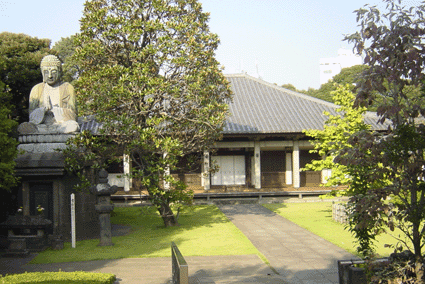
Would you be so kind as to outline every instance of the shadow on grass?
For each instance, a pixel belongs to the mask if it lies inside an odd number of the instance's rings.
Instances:
[[[328,214],[324,216],[324,217],[332,219],[332,208],[328,209],[322,210],[317,211],[320,212],[328,213]]]
[[[170,243],[175,241],[184,255],[223,255],[258,254],[258,251],[249,241],[226,217],[218,208],[212,205],[186,207],[180,214],[179,222],[181,226],[165,228],[161,218],[154,207],[145,208],[139,207],[115,208],[115,216],[111,218],[112,223],[121,225],[113,227],[122,228],[126,226],[132,227],[127,234],[111,238],[115,246],[98,247],[99,239],[78,241],[76,248],[71,248],[71,243],[65,243],[63,250],[57,251],[49,249],[36,256],[31,262],[32,264],[112,259],[162,257],[170,255]]]

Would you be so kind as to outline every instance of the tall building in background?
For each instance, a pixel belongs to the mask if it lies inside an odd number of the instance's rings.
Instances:
[[[320,58],[320,85],[326,83],[341,71],[342,68],[350,67],[355,65],[359,65],[363,64],[363,60],[361,56],[355,54],[349,49],[340,48],[338,51],[338,56],[331,58]]]

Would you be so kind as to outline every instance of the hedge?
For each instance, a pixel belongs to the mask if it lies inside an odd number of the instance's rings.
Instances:
[[[97,284],[113,284],[116,280],[115,274],[103,273],[94,273],[79,271],[75,272],[34,272],[19,274],[8,275],[4,277],[0,277],[0,284],[30,283],[45,284],[57,284],[55,283],[64,284],[90,284],[88,283]]]

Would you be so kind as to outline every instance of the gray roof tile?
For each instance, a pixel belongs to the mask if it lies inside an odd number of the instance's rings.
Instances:
[[[305,129],[323,129],[324,122],[328,119],[322,112],[327,111],[332,114],[336,114],[337,105],[303,94],[291,91],[278,86],[250,76],[246,74],[239,74],[235,75],[225,75],[229,81],[234,94],[233,101],[229,106],[230,115],[222,134],[290,133],[300,133]],[[371,124],[373,129],[383,129],[383,126],[376,123],[377,118],[375,113],[367,113],[365,116],[366,123]]]

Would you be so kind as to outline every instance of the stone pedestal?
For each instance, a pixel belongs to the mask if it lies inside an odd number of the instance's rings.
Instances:
[[[114,245],[111,240],[112,236],[112,231],[111,226],[110,215],[114,208],[114,206],[111,202],[110,196],[115,193],[119,188],[115,186],[110,186],[108,183],[108,174],[106,170],[101,170],[99,173],[99,183],[94,187],[92,189],[98,197],[98,201],[95,207],[97,212],[99,212],[100,238],[100,242],[97,246],[110,246]]]
[[[97,246],[110,246],[114,245],[111,240],[112,234],[110,218],[110,214],[113,210],[114,206],[110,204],[111,205],[103,204],[96,204],[96,209],[99,213],[100,235],[100,242]]]
[[[28,153],[43,153],[56,152],[57,149],[66,149],[66,141],[70,138],[74,137],[74,134],[27,134],[25,135],[20,135],[18,139],[20,143],[18,147],[19,150],[23,150]]]
[[[45,232],[53,223],[49,220],[45,219],[40,216],[9,216],[8,220],[0,225],[8,229],[8,239],[10,243],[8,250],[7,250],[9,254],[13,255],[17,255],[28,254],[28,251],[40,251],[44,250],[47,246],[47,236]]]
[[[27,250],[26,241],[24,238],[16,238],[14,239],[9,239],[10,243],[9,246],[10,247],[6,250],[8,254],[13,256],[22,255],[27,255],[29,254],[29,250]]]
[[[51,235],[50,239],[51,247],[54,250],[60,250],[64,249],[64,241],[62,235],[54,235],[56,236]]]
[[[76,133],[72,134],[28,134],[19,136],[19,150],[24,150],[24,153],[20,153],[16,160],[16,175],[21,177],[21,184],[18,198],[22,200],[23,214],[26,215],[36,214],[36,208],[39,204],[45,209],[43,213],[44,218],[52,221],[52,226],[44,233],[49,237],[52,244],[57,249],[63,248],[63,241],[71,241],[71,227],[70,194],[75,193],[76,213],[76,224],[77,240],[81,240],[98,236],[98,223],[97,219],[98,215],[95,209],[96,199],[96,195],[90,193],[86,191],[80,192],[75,192],[74,186],[80,182],[77,177],[67,172],[65,168],[65,158],[62,152],[56,150],[66,148],[66,141],[71,138],[75,137]]]

